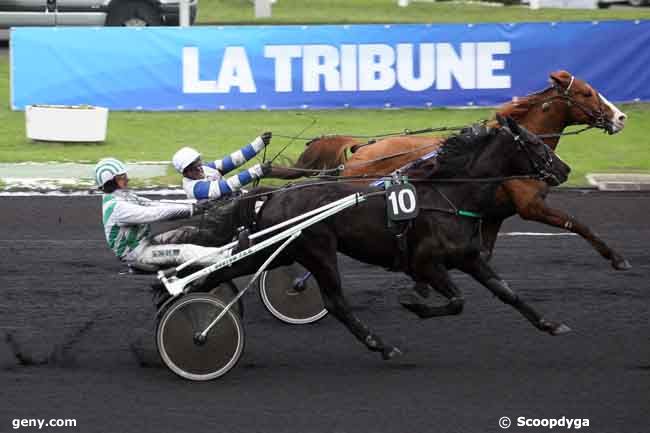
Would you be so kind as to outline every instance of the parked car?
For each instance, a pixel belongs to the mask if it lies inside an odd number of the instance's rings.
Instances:
[[[179,21],[179,0],[0,0],[0,29],[6,29],[17,26],[54,26],[58,25],[73,26],[141,26],[177,25]],[[198,0],[190,0],[190,23],[194,22],[196,16]]]

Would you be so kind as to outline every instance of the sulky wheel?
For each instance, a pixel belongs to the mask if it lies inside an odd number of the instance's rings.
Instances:
[[[259,287],[260,295],[265,306],[277,319],[289,324],[304,324],[313,323],[321,319],[327,314],[318,285],[314,277],[301,265],[295,263],[289,266],[277,268],[263,273],[260,278]]]
[[[189,380],[203,381],[214,379],[223,375],[235,366],[242,354],[244,345],[244,331],[240,317],[229,309],[203,338],[201,334],[225,308],[225,303],[214,295],[203,293],[195,293],[180,297],[166,310],[160,320],[156,335],[158,350],[165,365],[178,375]]]

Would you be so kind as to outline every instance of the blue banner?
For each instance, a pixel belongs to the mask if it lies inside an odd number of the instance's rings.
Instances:
[[[564,69],[587,81],[613,102],[650,101],[650,21],[610,21],[606,22],[423,25],[249,26],[171,28],[12,28],[11,53],[12,108],[21,109],[30,104],[97,105],[116,110],[209,110],[414,107],[449,106],[492,106],[545,87],[551,72]]]

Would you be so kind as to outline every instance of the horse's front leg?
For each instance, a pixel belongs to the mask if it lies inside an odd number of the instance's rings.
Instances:
[[[613,268],[617,270],[629,270],[632,266],[624,257],[611,248],[602,240],[597,235],[592,232],[588,226],[560,210],[549,207],[542,198],[536,198],[526,206],[518,210],[519,214],[523,219],[537,221],[549,225],[565,229],[579,235],[589,242],[592,246],[601,256],[610,261]]]
[[[548,186],[542,182],[516,182],[512,181],[504,185],[516,207],[517,212],[523,219],[535,221],[570,231],[579,235],[589,242],[592,246],[601,256],[610,261],[613,267],[618,270],[627,270],[632,268],[631,264],[621,255],[612,249],[602,240],[589,229],[586,225],[562,211],[548,206],[545,201],[545,196],[548,191]]]
[[[463,272],[468,273],[475,279],[489,290],[503,302],[510,305],[516,309],[537,328],[552,335],[559,335],[569,332],[570,328],[565,324],[548,320],[542,317],[543,316],[531,306],[521,299],[519,295],[511,289],[507,283],[481,258],[477,257],[476,259],[470,260],[459,267]]]

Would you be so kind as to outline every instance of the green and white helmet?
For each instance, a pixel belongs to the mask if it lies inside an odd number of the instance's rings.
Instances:
[[[112,180],[117,176],[127,173],[127,169],[126,165],[122,162],[114,158],[105,158],[100,160],[95,167],[95,180],[98,186],[102,187],[108,182]]]

